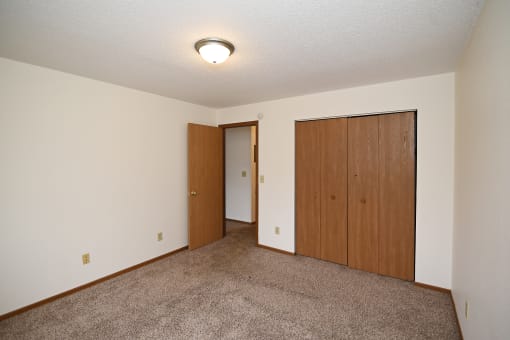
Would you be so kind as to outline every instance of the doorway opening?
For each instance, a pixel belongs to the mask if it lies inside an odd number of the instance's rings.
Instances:
[[[223,236],[232,232],[246,232],[248,228],[253,232],[256,244],[258,244],[258,129],[258,121],[251,121],[239,123],[220,125],[219,127],[223,129],[224,161],[224,189]]]

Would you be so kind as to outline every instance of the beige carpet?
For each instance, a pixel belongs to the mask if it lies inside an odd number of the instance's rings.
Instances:
[[[283,339],[459,339],[452,304],[447,294],[420,288],[406,282],[350,269],[342,266],[305,257],[284,255],[255,247],[254,228],[234,224],[230,227],[227,237],[216,243],[191,252],[185,251],[75,294],[0,322],[0,339]]]

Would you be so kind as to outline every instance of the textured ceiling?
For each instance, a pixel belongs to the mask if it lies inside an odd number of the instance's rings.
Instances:
[[[483,0],[385,0],[371,1],[349,0],[214,0],[146,0],[96,0],[80,1],[58,0],[37,1],[19,0],[0,0],[0,56],[47,67],[211,107],[223,107],[341,88],[453,71],[470,35],[483,4]],[[222,65],[208,65],[196,53],[193,46],[195,41],[208,36],[219,36],[235,43],[236,52]]]

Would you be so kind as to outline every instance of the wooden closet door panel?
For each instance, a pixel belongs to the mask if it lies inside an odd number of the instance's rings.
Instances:
[[[320,120],[321,169],[321,258],[330,261],[341,264],[347,264],[347,118]]]
[[[372,272],[378,272],[379,263],[378,256],[378,180],[379,176],[378,147],[378,116],[355,117],[348,120],[348,263],[350,267]]]
[[[302,255],[319,258],[321,254],[320,249],[320,152],[319,130],[320,126],[320,121],[311,121],[307,122],[296,122],[295,127],[295,167],[296,185],[295,206],[296,228],[296,253]]]
[[[379,250],[379,270],[381,274],[408,280],[414,280],[415,208],[415,112],[406,112],[405,113],[391,114],[380,116],[379,121]]]

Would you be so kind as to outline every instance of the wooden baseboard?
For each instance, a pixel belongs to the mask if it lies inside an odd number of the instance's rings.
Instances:
[[[462,330],[460,326],[459,318],[457,312],[457,311],[451,290],[449,289],[444,288],[426,284],[417,282],[414,283],[414,285],[423,288],[437,291],[448,294],[451,300],[454,310],[455,317],[458,331],[462,340],[464,339],[463,337]]]
[[[233,222],[238,223],[244,224],[251,225],[255,224],[257,222],[249,222],[238,220],[226,218],[225,221]]]
[[[163,259],[170,256],[182,251],[188,249],[188,246],[183,247],[167,253],[132,266],[114,273],[90,282],[58,294],[12,311],[2,315],[0,315],[0,321],[1,321],[19,314],[46,304],[88,288],[111,279],[121,275],[140,268],[147,265]]]
[[[414,285],[419,287],[424,288],[441,292],[449,294],[451,294],[451,290],[449,289],[444,288],[436,286],[426,284],[418,282],[415,282]]]
[[[296,254],[291,252],[290,252],[275,248],[259,244],[257,244],[257,247],[268,250],[275,252],[282,253],[280,254],[290,255],[294,256]]]

